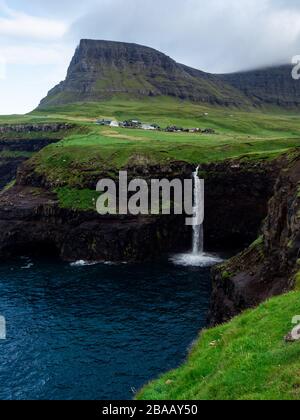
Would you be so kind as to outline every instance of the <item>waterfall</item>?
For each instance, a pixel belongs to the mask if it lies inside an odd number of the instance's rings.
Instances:
[[[169,260],[174,264],[180,266],[203,267],[210,267],[218,263],[222,262],[222,258],[215,254],[204,253],[204,232],[203,227],[204,205],[204,180],[199,179],[199,170],[200,166],[199,165],[193,174],[194,187],[193,192],[193,217],[198,220],[193,225],[193,239],[192,250],[187,253],[174,255]],[[203,224],[200,224],[201,220]]]
[[[193,174],[194,186],[194,208],[193,206],[194,213],[194,217],[200,218],[204,203],[204,184],[203,180],[200,180],[198,176],[199,166],[198,166]],[[199,255],[203,254],[204,250],[204,238],[203,223],[199,225],[194,223],[193,227],[193,246],[192,251],[193,255]]]

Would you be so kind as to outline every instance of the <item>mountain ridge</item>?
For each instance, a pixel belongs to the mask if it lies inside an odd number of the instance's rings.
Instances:
[[[296,107],[300,106],[300,81],[293,79],[292,74],[293,65],[286,64],[284,65],[263,67],[258,69],[219,75],[217,76],[226,83],[245,94],[255,106],[266,105],[277,105],[283,107]]]
[[[278,68],[274,68],[270,72],[263,70],[222,75],[207,73],[179,63],[161,52],[149,47],[131,43],[82,39],[74,54],[67,72],[66,79],[50,90],[48,94],[40,103],[39,108],[81,102],[97,102],[112,98],[117,95],[124,94],[138,98],[158,96],[168,96],[184,100],[215,105],[241,107],[258,106],[266,104],[272,104],[282,106],[300,106],[300,85],[290,77],[291,81],[287,81],[287,72],[278,76]]]

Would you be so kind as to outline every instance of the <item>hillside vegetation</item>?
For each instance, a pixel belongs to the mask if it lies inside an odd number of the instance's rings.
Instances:
[[[226,324],[203,332],[195,344],[185,364],[179,368],[162,376],[159,380],[149,384],[139,393],[137,398],[143,400],[281,400],[300,400],[300,342],[286,343],[284,337],[296,326],[292,324],[292,320],[300,311],[300,292],[293,292],[289,294],[272,299],[254,310],[250,310]]]
[[[300,123],[298,115],[271,113],[249,113],[226,109],[201,106],[188,102],[182,102],[166,98],[161,99],[155,98],[142,101],[124,100],[117,99],[97,104],[78,104],[48,108],[47,112],[37,111],[31,114],[30,118],[73,120],[85,128],[84,132],[71,135],[60,143],[44,149],[36,158],[37,170],[56,171],[55,167],[68,168],[71,163],[73,168],[75,164],[93,167],[98,170],[106,166],[112,170],[121,168],[137,155],[142,155],[152,162],[166,162],[170,160],[182,160],[194,163],[213,161],[244,155],[251,157],[257,155],[271,157],[283,152],[290,148],[300,146]],[[145,122],[160,124],[161,128],[170,125],[176,125],[188,128],[213,128],[217,134],[168,133],[161,131],[149,131],[101,127],[95,125],[95,119],[102,117],[123,120],[133,118],[137,118]]]
[[[53,190],[60,188],[71,188],[70,196],[80,190],[94,189],[94,185],[101,176],[117,177],[119,170],[133,166],[166,165],[177,160],[195,164],[218,161],[230,158],[259,159],[272,159],[292,148],[300,146],[300,122],[297,114],[272,112],[243,112],[233,109],[211,107],[169,98],[150,98],[138,101],[119,97],[99,103],[81,103],[64,106],[50,107],[45,110],[39,109],[25,116],[0,117],[0,124],[27,123],[66,122],[75,124],[75,128],[64,134],[64,138],[60,142],[48,146],[32,157],[28,163],[31,172],[42,177]],[[108,118],[120,120],[137,119],[147,123],[155,123],[164,128],[170,125],[175,125],[186,128],[213,128],[216,134],[184,133],[169,133],[162,131],[148,131],[133,129],[102,127],[95,124],[97,118]],[[90,195],[86,190],[82,197],[89,197]]]

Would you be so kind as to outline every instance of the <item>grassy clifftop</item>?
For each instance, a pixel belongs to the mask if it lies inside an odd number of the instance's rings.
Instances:
[[[0,124],[66,122],[74,124],[75,128],[58,143],[48,146],[34,156],[28,163],[28,171],[43,181],[54,190],[58,188],[83,189],[94,189],[98,179],[104,175],[112,177],[121,169],[134,166],[167,165],[171,162],[182,161],[195,164],[218,161],[230,158],[266,159],[274,158],[290,149],[300,146],[300,122],[297,114],[274,111],[258,112],[244,112],[231,108],[212,107],[164,97],[141,100],[133,100],[126,97],[95,103],[80,103],[62,106],[49,107],[43,110],[39,109],[25,116],[0,117]],[[163,127],[175,125],[187,128],[213,128],[216,134],[176,133],[169,133],[162,131],[150,131],[103,127],[95,125],[96,118],[107,118],[120,120],[137,119],[147,123],[155,123]]]
[[[179,399],[192,400],[300,400],[300,342],[286,343],[283,338],[296,326],[292,324],[293,317],[300,314],[300,292],[293,292],[278,298],[273,298],[256,309],[247,312],[228,323],[213,329],[204,331],[194,346],[185,364],[181,367],[163,376],[158,380],[146,386],[138,395],[138,399],[145,400],[175,400]]]
[[[30,118],[52,119],[77,122],[80,129],[55,146],[44,149],[34,160],[36,171],[46,173],[52,178],[60,174],[69,179],[73,172],[76,184],[76,168],[98,171],[102,169],[118,170],[139,158],[143,157],[146,163],[164,163],[172,160],[181,160],[193,163],[215,161],[245,155],[273,156],[300,145],[300,124],[298,115],[271,113],[249,113],[233,110],[203,106],[166,98],[154,98],[143,101],[113,100],[95,104],[80,104],[48,108],[47,112],[37,111],[31,114]],[[94,122],[99,117],[115,118],[119,120],[137,118],[145,122],[156,123],[162,126],[175,125],[186,127],[213,128],[217,133],[213,135],[204,134],[153,132],[116,128],[105,128],[96,126]]]

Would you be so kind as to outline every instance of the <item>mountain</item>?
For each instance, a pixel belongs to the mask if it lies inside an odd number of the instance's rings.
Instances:
[[[136,98],[156,96],[169,96],[201,103],[229,106],[245,107],[250,106],[275,105],[285,107],[300,106],[300,81],[295,81],[291,75],[291,66],[282,66],[237,73],[216,75],[203,72],[178,63],[164,54],[154,49],[140,45],[119,42],[91,40],[83,39],[80,43],[70,64],[65,81],[54,87],[40,103],[40,108],[79,102],[101,101],[122,94]]]
[[[41,101],[40,107],[88,101],[100,101],[119,94],[126,94],[136,97],[158,96],[165,95],[195,101],[228,106],[230,105],[241,106],[247,102],[247,98],[237,90],[216,76],[199,71],[177,63],[166,55],[151,48],[135,44],[106,41],[86,40],[81,40],[69,67],[66,79],[50,91],[46,98]]]
[[[272,67],[244,72],[220,75],[218,77],[224,82],[245,94],[250,101],[255,105],[261,105],[265,104],[276,105],[284,107],[292,107],[300,105],[300,81],[294,80],[292,77],[292,65],[282,65],[284,66]]]

